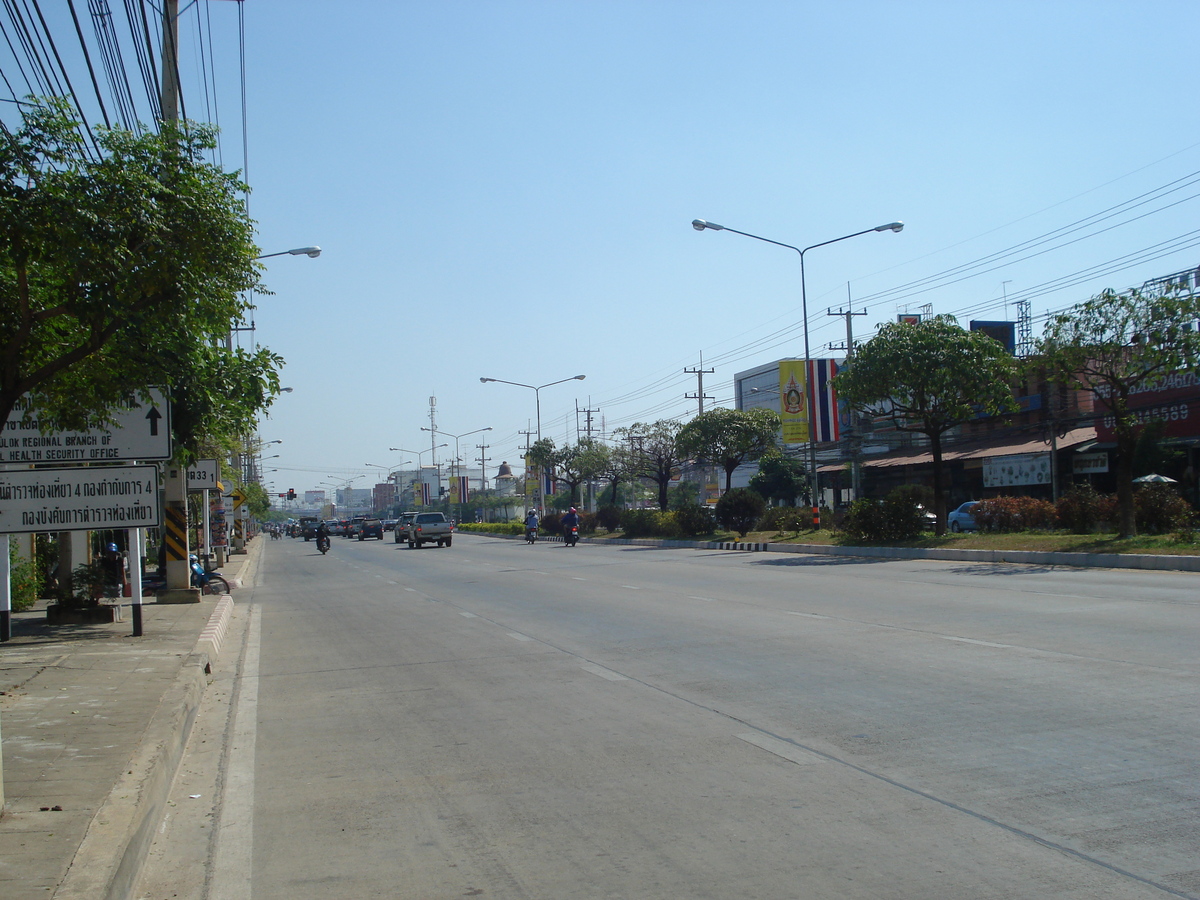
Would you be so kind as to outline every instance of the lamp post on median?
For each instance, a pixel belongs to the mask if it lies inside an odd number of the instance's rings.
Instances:
[[[481,383],[495,382],[502,383],[534,390],[535,394],[537,421],[537,440],[541,441],[540,406],[540,390],[546,387],[557,385],[572,380],[583,380],[587,377],[581,374],[538,386],[484,377],[480,378]],[[540,516],[544,510],[544,498],[543,475],[539,469],[537,492],[538,502],[537,509]]]
[[[805,363],[805,390],[808,407],[808,420],[807,439],[812,491],[813,517],[814,528],[820,526],[819,511],[819,484],[816,461],[816,445],[815,388],[811,374],[811,359],[807,309],[804,255],[809,250],[874,232],[900,232],[905,225],[901,222],[892,222],[801,248],[696,218],[691,224],[696,231],[710,230],[730,232],[796,251],[800,257],[802,297],[802,317]]]
[[[419,470],[423,468],[422,457],[424,453],[431,453],[435,451],[448,446],[448,442],[418,451],[395,447],[389,447],[390,451],[416,454],[418,457],[418,464]],[[438,485],[440,488],[440,467],[437,474],[438,478]],[[416,498],[414,495],[414,506],[423,505],[416,502]]]
[[[459,502],[458,519],[461,524],[463,512],[462,507],[464,494],[461,470],[459,454],[459,441],[462,437],[493,430],[490,426],[457,435],[453,435],[439,431],[435,428],[421,428],[422,431],[427,431],[434,435],[453,437],[455,441],[455,465],[454,470],[458,480],[458,492]]]

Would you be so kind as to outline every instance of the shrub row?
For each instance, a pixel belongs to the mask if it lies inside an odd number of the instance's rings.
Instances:
[[[1113,527],[1118,519],[1118,503],[1115,495],[1099,494],[1088,484],[1076,485],[1055,503],[1027,497],[999,497],[981,501],[971,512],[982,531],[1009,532],[1033,529],[1061,529],[1076,533],[1087,534]],[[1191,506],[1168,484],[1147,484],[1138,487],[1134,494],[1136,526],[1140,532],[1159,533],[1189,528],[1195,514]]]

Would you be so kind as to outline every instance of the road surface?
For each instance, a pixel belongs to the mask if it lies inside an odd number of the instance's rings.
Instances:
[[[258,584],[237,598],[239,668],[214,684],[140,895],[266,900],[321,898],[804,898],[1200,898],[1200,579],[1190,574],[825,557],[583,544],[576,548],[459,535],[450,549],[338,540],[326,558],[298,539],[266,544]]]

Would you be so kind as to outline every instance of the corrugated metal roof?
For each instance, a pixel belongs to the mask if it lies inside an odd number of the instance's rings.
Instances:
[[[1047,439],[1016,435],[1009,435],[986,441],[975,441],[968,443],[956,443],[943,448],[943,462],[960,461],[1029,453],[1050,452],[1052,443]],[[933,461],[932,453],[924,448],[917,451],[910,451],[878,457],[865,457],[860,461],[864,468],[880,468],[931,465]],[[1096,440],[1097,434],[1094,425],[1072,429],[1057,440],[1057,447],[1059,451],[1072,449],[1079,445]],[[840,471],[845,463],[819,467],[820,472]]]

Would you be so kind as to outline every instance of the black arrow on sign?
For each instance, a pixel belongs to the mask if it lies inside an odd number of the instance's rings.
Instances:
[[[158,420],[163,417],[156,407],[152,407],[145,417],[150,421],[150,436],[157,436],[158,432]]]

